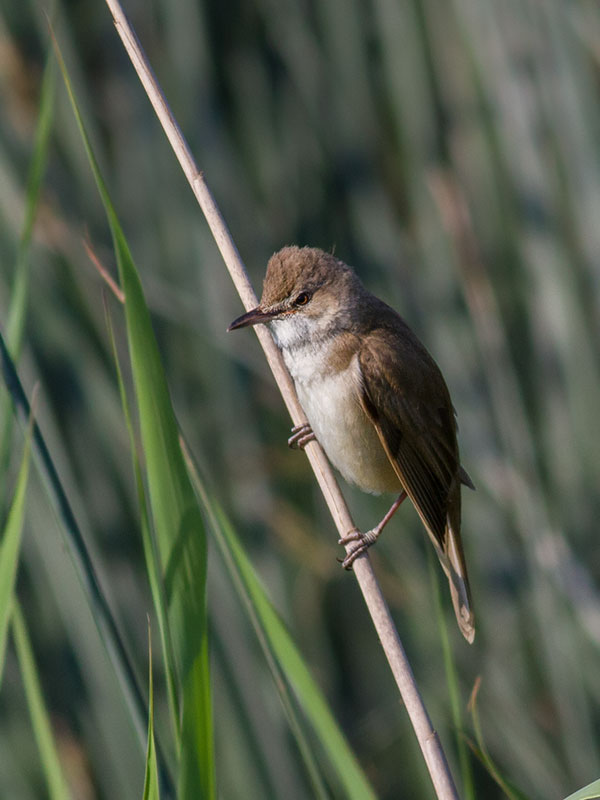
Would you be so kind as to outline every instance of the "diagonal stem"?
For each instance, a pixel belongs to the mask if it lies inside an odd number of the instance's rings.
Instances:
[[[258,302],[239,254],[225,222],[201,172],[197,168],[186,141],[169,107],[137,37],[117,0],[106,0],[119,35],[204,214],[232,279],[246,310],[253,308]],[[432,725],[415,681],[412,670],[366,552],[355,561],[354,572],[408,713],[420,746],[438,798],[445,800],[458,800],[458,795],[438,736]],[[315,440],[307,444],[305,450],[340,536],[355,528],[346,504],[324,452]],[[295,427],[307,424],[307,419],[298,400],[291,377],[269,332],[264,326],[257,326],[255,330]]]

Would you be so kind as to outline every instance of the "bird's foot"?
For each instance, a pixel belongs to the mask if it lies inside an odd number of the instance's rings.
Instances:
[[[344,559],[338,559],[344,568],[350,570],[355,560],[372,545],[376,542],[383,529],[387,524],[407,497],[406,492],[402,491],[387,513],[377,526],[365,533],[361,533],[358,529],[355,529],[345,536],[338,540],[338,544],[351,546]]]
[[[316,437],[311,427],[308,423],[300,424],[291,428],[292,435],[288,440],[288,446],[293,449],[295,448],[304,449],[310,441],[315,441]]]
[[[350,570],[355,560],[370,547],[376,542],[382,529],[379,526],[367,532],[363,533],[356,529],[338,540],[338,543],[344,546],[351,545],[346,554],[345,559],[339,561],[345,569]]]

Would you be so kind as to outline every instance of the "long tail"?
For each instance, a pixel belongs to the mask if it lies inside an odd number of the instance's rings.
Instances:
[[[441,564],[448,578],[453,606],[459,627],[464,637],[469,643],[473,642],[475,635],[474,614],[472,608],[470,591],[464,555],[459,532],[455,531],[448,514],[447,521],[444,552],[439,546],[435,548]]]

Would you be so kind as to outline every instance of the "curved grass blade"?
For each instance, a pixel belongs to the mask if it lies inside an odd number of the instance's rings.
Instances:
[[[29,257],[33,228],[40,197],[42,184],[47,164],[49,143],[54,115],[55,99],[55,76],[56,66],[53,54],[50,50],[45,66],[40,93],[40,105],[32,155],[26,187],[25,217],[18,245],[16,264],[6,325],[6,340],[9,351],[14,359],[18,360],[20,354],[25,323],[29,289],[30,270]],[[9,457],[12,428],[12,408],[3,396],[0,408],[1,429],[0,434],[0,465],[6,465]]]
[[[600,797],[600,779],[593,782],[572,794],[565,798],[565,800],[598,800]]]
[[[289,717],[290,702],[286,699],[287,683],[293,687],[302,708],[328,759],[332,781],[340,786],[344,796],[353,800],[373,800],[376,796],[348,743],[336,722],[321,691],[313,679],[299,651],[271,602],[244,551],[234,530],[220,507],[207,491],[190,456],[186,453],[186,462],[195,487],[205,509],[210,527],[236,589],[249,616],[268,661],[275,660],[275,669],[271,666],[282,701]],[[299,743],[306,764],[306,747],[300,738]],[[297,736],[299,725],[292,718],[293,731]],[[309,752],[308,770],[319,769],[309,767],[314,758]]]
[[[180,793],[182,797],[214,797],[215,788],[205,588],[206,580],[206,542],[203,519],[186,471],[178,444],[178,433],[155,339],[137,275],[121,230],[117,227],[113,232],[122,285],[126,295],[125,307],[130,351],[149,489],[150,501],[169,612],[170,630],[174,649],[182,712],[181,731]]]
[[[206,606],[206,540],[202,516],[179,447],[178,432],[158,348],[138,275],[125,237],[103,180],[80,114],[67,71],[58,46],[55,41],[57,58],[90,165],[104,206],[112,236],[122,289],[125,294],[125,314],[129,347],[148,482],[150,503],[165,586],[180,691],[181,721],[181,749],[178,788],[181,798],[211,798],[215,796],[215,785]]]
[[[169,624],[167,604],[155,538],[152,533],[142,473],[137,453],[136,440],[118,354],[110,315],[105,303],[105,313],[116,369],[121,402],[129,437],[140,513],[140,522],[145,558],[154,605],[157,616],[165,665],[170,707],[177,754],[179,755],[181,744],[179,700],[177,694],[175,660]]]
[[[160,794],[157,759],[154,736],[154,706],[153,683],[152,654],[151,632],[150,623],[148,621],[148,640],[149,662],[149,707],[148,730],[148,742],[146,760],[146,768],[143,797],[143,800],[160,800]]]
[[[125,697],[139,740],[145,747],[147,710],[136,675],[107,600],[101,589],[96,572],[84,539],[61,483],[48,449],[37,423],[33,422],[32,441],[36,463],[65,536],[68,548],[89,603],[93,616]],[[0,333],[0,359],[4,381],[10,393],[17,414],[26,422],[31,416],[31,408],[3,338]]]
[[[507,780],[503,776],[492,759],[490,755],[484,740],[478,713],[477,702],[478,693],[482,680],[478,677],[473,688],[469,702],[477,746],[471,744],[471,748],[490,775],[509,800],[529,800],[527,796],[520,790],[515,787]]]
[[[19,242],[16,267],[6,330],[6,338],[11,354],[16,358],[21,349],[25,320],[29,281],[29,253],[36,215],[48,158],[49,143],[54,115],[55,99],[55,82],[56,64],[51,50],[48,55],[43,75],[40,94],[40,104],[32,155],[27,181],[26,190],[25,219]]]
[[[13,596],[19,559],[23,525],[25,513],[25,503],[29,472],[32,433],[33,429],[33,415],[30,415],[28,429],[24,447],[23,455],[12,502],[4,529],[0,549],[0,687],[2,682],[7,636],[13,603]]]
[[[39,428],[33,424],[33,447],[38,467],[63,531],[80,580],[88,598],[92,612],[127,702],[141,745],[145,738],[146,705],[133,669],[110,608],[102,592],[87,548]],[[19,354],[28,295],[29,275],[28,257],[34,221],[47,159],[48,146],[52,125],[55,88],[55,63],[53,57],[49,55],[42,86],[40,111],[36,133],[34,151],[27,187],[26,217],[21,237],[7,330],[8,342],[0,335],[0,358],[4,380],[18,415],[26,421],[30,416],[30,407],[8,350]],[[7,417],[3,422],[0,448],[7,449],[11,426]]]
[[[58,755],[47,710],[44,702],[39,679],[39,672],[36,666],[24,618],[19,604],[15,597],[13,603],[12,626],[13,637],[18,658],[34,734],[40,754],[49,797],[53,800],[68,800],[71,796],[63,772]]]

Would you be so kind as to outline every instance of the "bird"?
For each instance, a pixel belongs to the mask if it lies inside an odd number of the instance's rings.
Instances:
[[[287,246],[272,255],[268,262],[260,304],[231,322],[228,331],[264,323],[269,327],[291,376],[308,423],[292,428],[289,446],[304,448],[315,437],[332,464],[348,482],[371,494],[395,493],[398,497],[380,523],[366,533],[354,529],[338,541],[348,547],[343,566],[350,569],[355,560],[373,544],[407,496],[415,507],[447,577],[458,627],[469,644],[475,639],[475,625],[467,569],[461,538],[461,485],[476,488],[459,460],[456,416],[447,385],[436,362],[403,318],[393,309],[366,289],[354,270],[337,257],[318,248]]]

